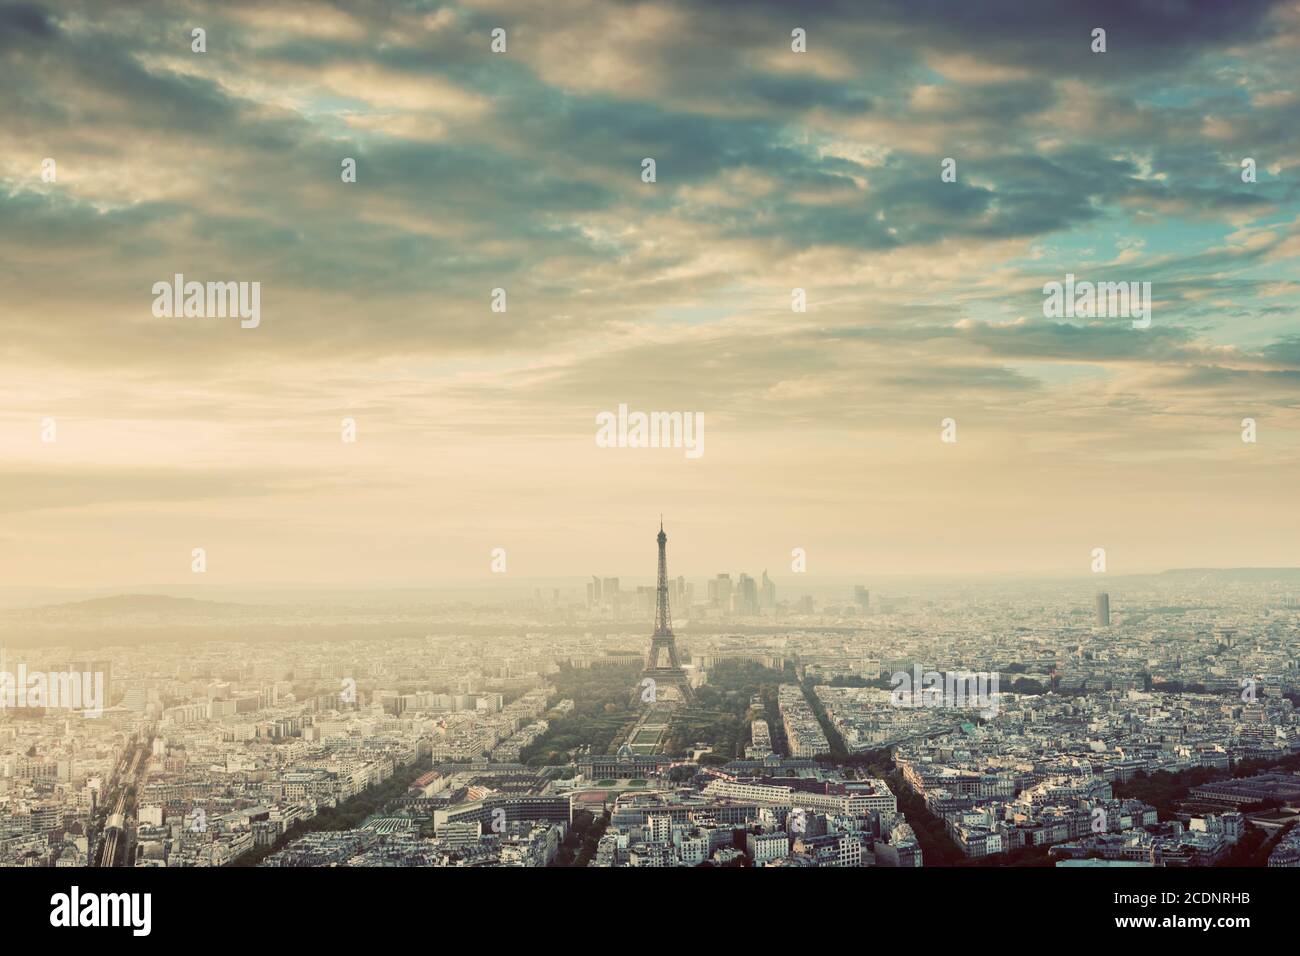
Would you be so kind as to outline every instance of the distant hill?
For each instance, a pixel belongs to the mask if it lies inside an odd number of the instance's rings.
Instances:
[[[1300,567],[1263,567],[1261,568],[1198,568],[1170,569],[1153,576],[1160,579],[1180,583],[1184,582],[1194,583],[1202,578],[1208,583],[1259,583],[1273,581],[1284,583],[1300,583]]]
[[[264,609],[257,606],[160,595],[128,594],[10,610],[0,613],[0,621],[12,623],[41,623],[45,624],[93,619],[129,619],[145,621],[176,621],[215,620],[246,617],[264,613]]]
[[[163,595],[133,594],[90,599],[60,604],[42,606],[32,610],[40,611],[76,610],[92,613],[172,613],[214,612],[220,609],[244,609],[249,606],[244,605],[188,598],[180,598]]]

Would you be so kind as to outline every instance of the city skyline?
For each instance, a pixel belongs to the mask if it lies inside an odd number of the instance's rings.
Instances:
[[[585,587],[595,577],[603,581],[619,581],[622,596],[634,595],[640,590],[653,589],[654,575],[641,573],[619,573],[608,575],[547,577],[493,576],[454,578],[425,585],[400,585],[342,588],[320,582],[246,583],[184,585],[114,584],[95,587],[0,587],[0,608],[68,604],[104,598],[159,597],[215,603],[280,603],[318,601],[324,606],[361,598],[397,601],[414,598],[460,600],[476,595],[488,603],[539,589],[549,591],[559,588],[566,600],[581,601]],[[1108,573],[1103,582],[1086,571],[1015,575],[997,573],[885,575],[824,575],[788,572],[780,575],[750,565],[715,571],[674,575],[669,585],[676,588],[678,581],[703,592],[720,577],[730,577],[733,587],[745,576],[761,586],[764,573],[783,589],[783,595],[808,592],[823,596],[830,591],[845,602],[856,602],[854,590],[870,583],[866,590],[878,595],[923,593],[945,588],[986,588],[993,591],[1019,587],[1076,587],[1089,594],[1101,584],[1145,583],[1179,575],[1239,575],[1284,581],[1300,574],[1298,567],[1167,568],[1156,572],[1124,574]]]
[[[1136,577],[1116,595],[1076,583],[890,595],[858,583],[821,609],[807,596],[786,602],[769,576],[714,577],[700,603],[669,574],[666,522],[659,520],[654,588],[593,577],[585,605],[546,595],[485,609],[453,604],[393,608],[310,604],[273,608],[137,597],[7,613],[2,621],[19,638],[0,647],[0,866],[115,869],[458,867],[698,868],[1138,867],[1151,870],[1300,867],[1300,680],[1295,663],[1300,572]],[[639,536],[649,564],[649,527]]]
[[[879,929],[989,913],[1049,950],[1064,918],[1088,937],[1161,928],[1287,936],[1300,856],[1300,166],[1300,0],[543,0],[0,0],[0,850],[1,897],[18,933],[80,929],[183,946],[212,928],[236,940],[372,947],[442,938],[441,903],[502,879],[507,918],[485,925],[497,949],[517,948],[497,924],[561,945],[602,935],[573,904],[581,870],[613,901],[627,870],[707,868],[852,869],[857,873],[795,879],[803,908],[770,913],[736,890],[691,899],[736,913],[727,927]]]
[[[0,610],[67,605],[109,598],[159,598],[217,604],[285,604],[315,602],[324,607],[356,601],[375,604],[450,601],[491,604],[542,591],[549,595],[557,588],[566,602],[581,603],[594,575],[532,578],[498,576],[434,582],[427,585],[343,588],[310,582],[231,584],[212,586],[109,585],[98,587],[0,587]],[[1017,588],[1030,591],[1059,587],[1077,590],[1089,600],[1103,583],[1110,587],[1137,586],[1168,579],[1224,576],[1285,582],[1300,575],[1300,568],[1242,568],[1172,568],[1146,574],[1107,574],[1102,581],[1087,572],[1071,574],[1007,575],[1000,574],[843,576],[767,572],[769,581],[781,587],[781,601],[803,594],[855,604],[855,590],[863,587],[877,597],[935,593],[946,589],[983,590],[995,593]],[[669,583],[675,594],[681,581],[699,601],[709,600],[708,589],[721,577],[730,577],[733,588],[744,575],[761,587],[764,571],[751,566],[707,573],[674,575]],[[637,596],[638,591],[653,590],[653,574],[621,573],[595,576],[603,581],[618,581],[623,597]]]

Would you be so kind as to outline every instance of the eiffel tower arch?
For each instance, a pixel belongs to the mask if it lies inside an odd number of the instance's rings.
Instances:
[[[662,524],[657,537],[658,547],[658,566],[655,627],[637,691],[638,699],[646,702],[675,701],[690,703],[694,697],[686,672],[681,665],[671,623],[668,595],[666,560],[666,536]],[[648,687],[653,687],[653,696],[647,700]],[[646,680],[652,680],[654,685],[648,685]]]

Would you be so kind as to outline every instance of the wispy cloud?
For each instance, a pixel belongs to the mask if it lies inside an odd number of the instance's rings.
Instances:
[[[1300,461],[1300,352],[1296,345],[1300,99],[1291,94],[1300,20],[1296,3],[929,3],[719,4],[482,1],[458,4],[140,3],[112,12],[92,3],[0,5],[0,297],[0,453],[6,461],[4,571],[32,583],[182,577],[189,566],[175,541],[242,527],[239,562],[212,562],[235,580],[418,580],[461,571],[507,536],[524,552],[511,567],[574,571],[638,560],[637,541],[614,544],[605,529],[642,510],[696,522],[698,570],[803,544],[823,549],[819,566],[847,571],[1068,567],[1105,532],[1134,565],[1296,562],[1278,538],[1298,522],[1285,479]],[[601,452],[592,443],[592,416],[623,401],[706,413],[710,451],[700,462]],[[217,319],[154,319],[149,288],[179,272],[195,279],[261,281],[263,322],[255,332]],[[1044,318],[1041,287],[1070,273],[1096,281],[1151,281],[1156,306],[1149,330],[1112,318]],[[1140,460],[1143,484],[1222,518],[1201,525],[1114,486]],[[122,536],[128,503],[149,557],[135,561]],[[939,420],[958,419],[959,444],[939,446]],[[341,449],[341,418],[356,418],[362,439]],[[1237,437],[1244,416],[1260,418],[1258,446]],[[808,53],[789,52],[792,28],[807,30]],[[492,28],[508,30],[508,52],[489,51]],[[1109,31],[1105,55],[1088,49],[1096,26]],[[192,28],[207,30],[207,53],[190,52]],[[39,440],[45,417],[60,423],[58,442]],[[492,289],[507,289],[508,312],[490,311]],[[641,182],[642,158],[656,159],[657,182]],[[790,311],[794,287],[807,290],[808,311]],[[1075,518],[1080,508],[1108,516],[1102,527]],[[357,183],[340,180],[343,159],[356,160]],[[956,182],[940,180],[942,159],[956,159]],[[1255,183],[1240,177],[1244,157],[1258,165]]]

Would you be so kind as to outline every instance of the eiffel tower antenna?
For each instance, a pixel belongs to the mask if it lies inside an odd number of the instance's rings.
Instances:
[[[672,636],[671,619],[668,595],[668,589],[666,565],[666,535],[663,529],[661,516],[661,526],[657,537],[658,545],[658,562],[655,636]]]

